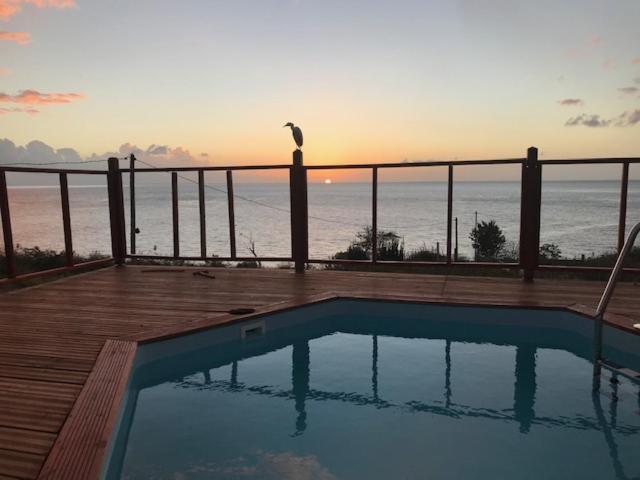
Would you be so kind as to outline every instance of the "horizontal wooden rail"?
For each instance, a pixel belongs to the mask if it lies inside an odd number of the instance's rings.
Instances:
[[[375,263],[370,260],[329,259],[309,259],[306,263],[315,264],[324,264],[365,265],[376,266],[380,265],[395,266],[436,267],[434,266],[449,267],[465,267],[474,268],[479,267],[494,268],[517,269],[521,268],[520,263],[480,262],[454,262],[448,263],[445,261],[440,262],[422,261],[393,261],[377,260]]]
[[[290,257],[217,257],[207,256],[209,257],[193,256],[184,256],[176,257],[168,255],[158,255],[128,254],[125,258],[136,260],[158,260],[165,261],[169,260],[194,261],[208,261],[212,262],[219,261],[245,261],[268,262],[292,262],[294,258]]]
[[[348,164],[338,165],[339,164],[319,165],[311,165],[305,167],[309,170],[330,170],[353,169],[389,168],[433,167],[444,166],[495,165],[506,165],[511,164],[516,165],[524,163],[525,158],[518,158],[514,159],[475,160],[447,161],[435,161],[413,162],[387,163]]]
[[[114,260],[113,258],[104,258],[106,259],[101,259],[84,262],[45,270],[17,275],[15,277],[0,279],[0,286],[8,285],[27,281],[54,275],[79,271],[90,268],[95,268],[103,266],[107,266],[113,264]]]
[[[611,272],[613,267],[601,266],[603,267],[593,266],[559,265],[542,264],[537,266],[537,270],[542,271],[576,273],[587,273],[591,272],[595,273],[600,272]],[[624,267],[622,271],[629,273],[640,273],[640,268],[634,267]]]
[[[599,158],[577,159],[547,159],[538,161],[539,164],[548,165],[570,165],[583,164],[587,165],[608,164],[640,163],[640,157],[616,157],[614,158]]]
[[[187,172],[210,171],[230,171],[253,170],[287,170],[291,168],[291,165],[242,165],[240,166],[205,166],[183,167],[159,167],[139,168],[135,168],[135,173],[162,172]],[[122,173],[130,172],[130,168],[120,169]]]
[[[107,174],[107,170],[62,169],[56,168],[30,167],[4,166],[0,165],[0,171],[20,173],[47,173],[56,174],[65,173],[70,174],[105,175]]]

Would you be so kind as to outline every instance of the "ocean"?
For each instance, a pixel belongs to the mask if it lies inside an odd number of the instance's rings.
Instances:
[[[553,243],[559,246],[563,256],[570,258],[613,251],[616,247],[620,188],[618,181],[544,181],[542,194],[541,243]],[[447,186],[445,182],[380,182],[378,193],[379,229],[394,231],[404,239],[406,252],[424,247],[445,252],[446,245]],[[311,258],[324,259],[347,247],[358,231],[371,223],[371,185],[366,183],[310,183],[309,188],[309,245]],[[287,183],[239,183],[234,184],[237,251],[239,256],[250,256],[249,248],[252,241],[259,256],[290,256],[289,187]],[[458,252],[469,257],[473,255],[469,234],[475,223],[476,213],[479,221],[495,220],[503,230],[509,244],[516,245],[519,236],[520,182],[455,182],[454,187],[453,215],[458,219]],[[15,187],[9,189],[14,241],[18,246],[62,250],[64,246],[59,191],[57,187]],[[84,254],[96,251],[110,254],[108,202],[106,186],[102,185],[70,186],[71,219],[75,252]],[[171,255],[173,242],[170,186],[167,180],[166,185],[137,183],[136,188],[137,224],[140,231],[137,237],[137,254]],[[226,186],[212,181],[206,191],[208,255],[229,256],[229,241]],[[182,255],[200,255],[197,185],[184,179],[179,179],[180,247]],[[627,226],[640,220],[640,181],[631,181],[629,187]],[[128,222],[128,188],[124,188]]]

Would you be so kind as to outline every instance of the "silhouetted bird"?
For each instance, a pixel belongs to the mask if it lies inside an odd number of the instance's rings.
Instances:
[[[303,144],[303,135],[301,129],[297,126],[290,122],[288,122],[282,127],[290,127],[291,129],[294,140],[299,149]]]

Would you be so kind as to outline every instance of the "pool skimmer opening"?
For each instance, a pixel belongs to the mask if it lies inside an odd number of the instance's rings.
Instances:
[[[259,322],[255,322],[247,325],[241,326],[241,340],[247,340],[264,336],[265,332],[265,324],[263,320]]]

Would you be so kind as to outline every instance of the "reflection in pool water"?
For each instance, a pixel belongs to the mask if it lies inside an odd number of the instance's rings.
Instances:
[[[343,313],[322,314],[307,310],[308,322],[270,331],[264,337],[244,342],[233,340],[148,362],[136,370],[108,478],[233,479],[423,479],[492,478],[625,479],[640,476],[640,460],[635,452],[640,442],[640,392],[637,385],[608,373],[600,394],[591,395],[590,339],[583,334],[591,326],[583,319],[569,313],[451,307],[419,306],[389,310],[363,302],[353,302]],[[637,368],[640,362],[637,356],[608,347],[607,354]],[[533,326],[544,315],[543,326]]]

